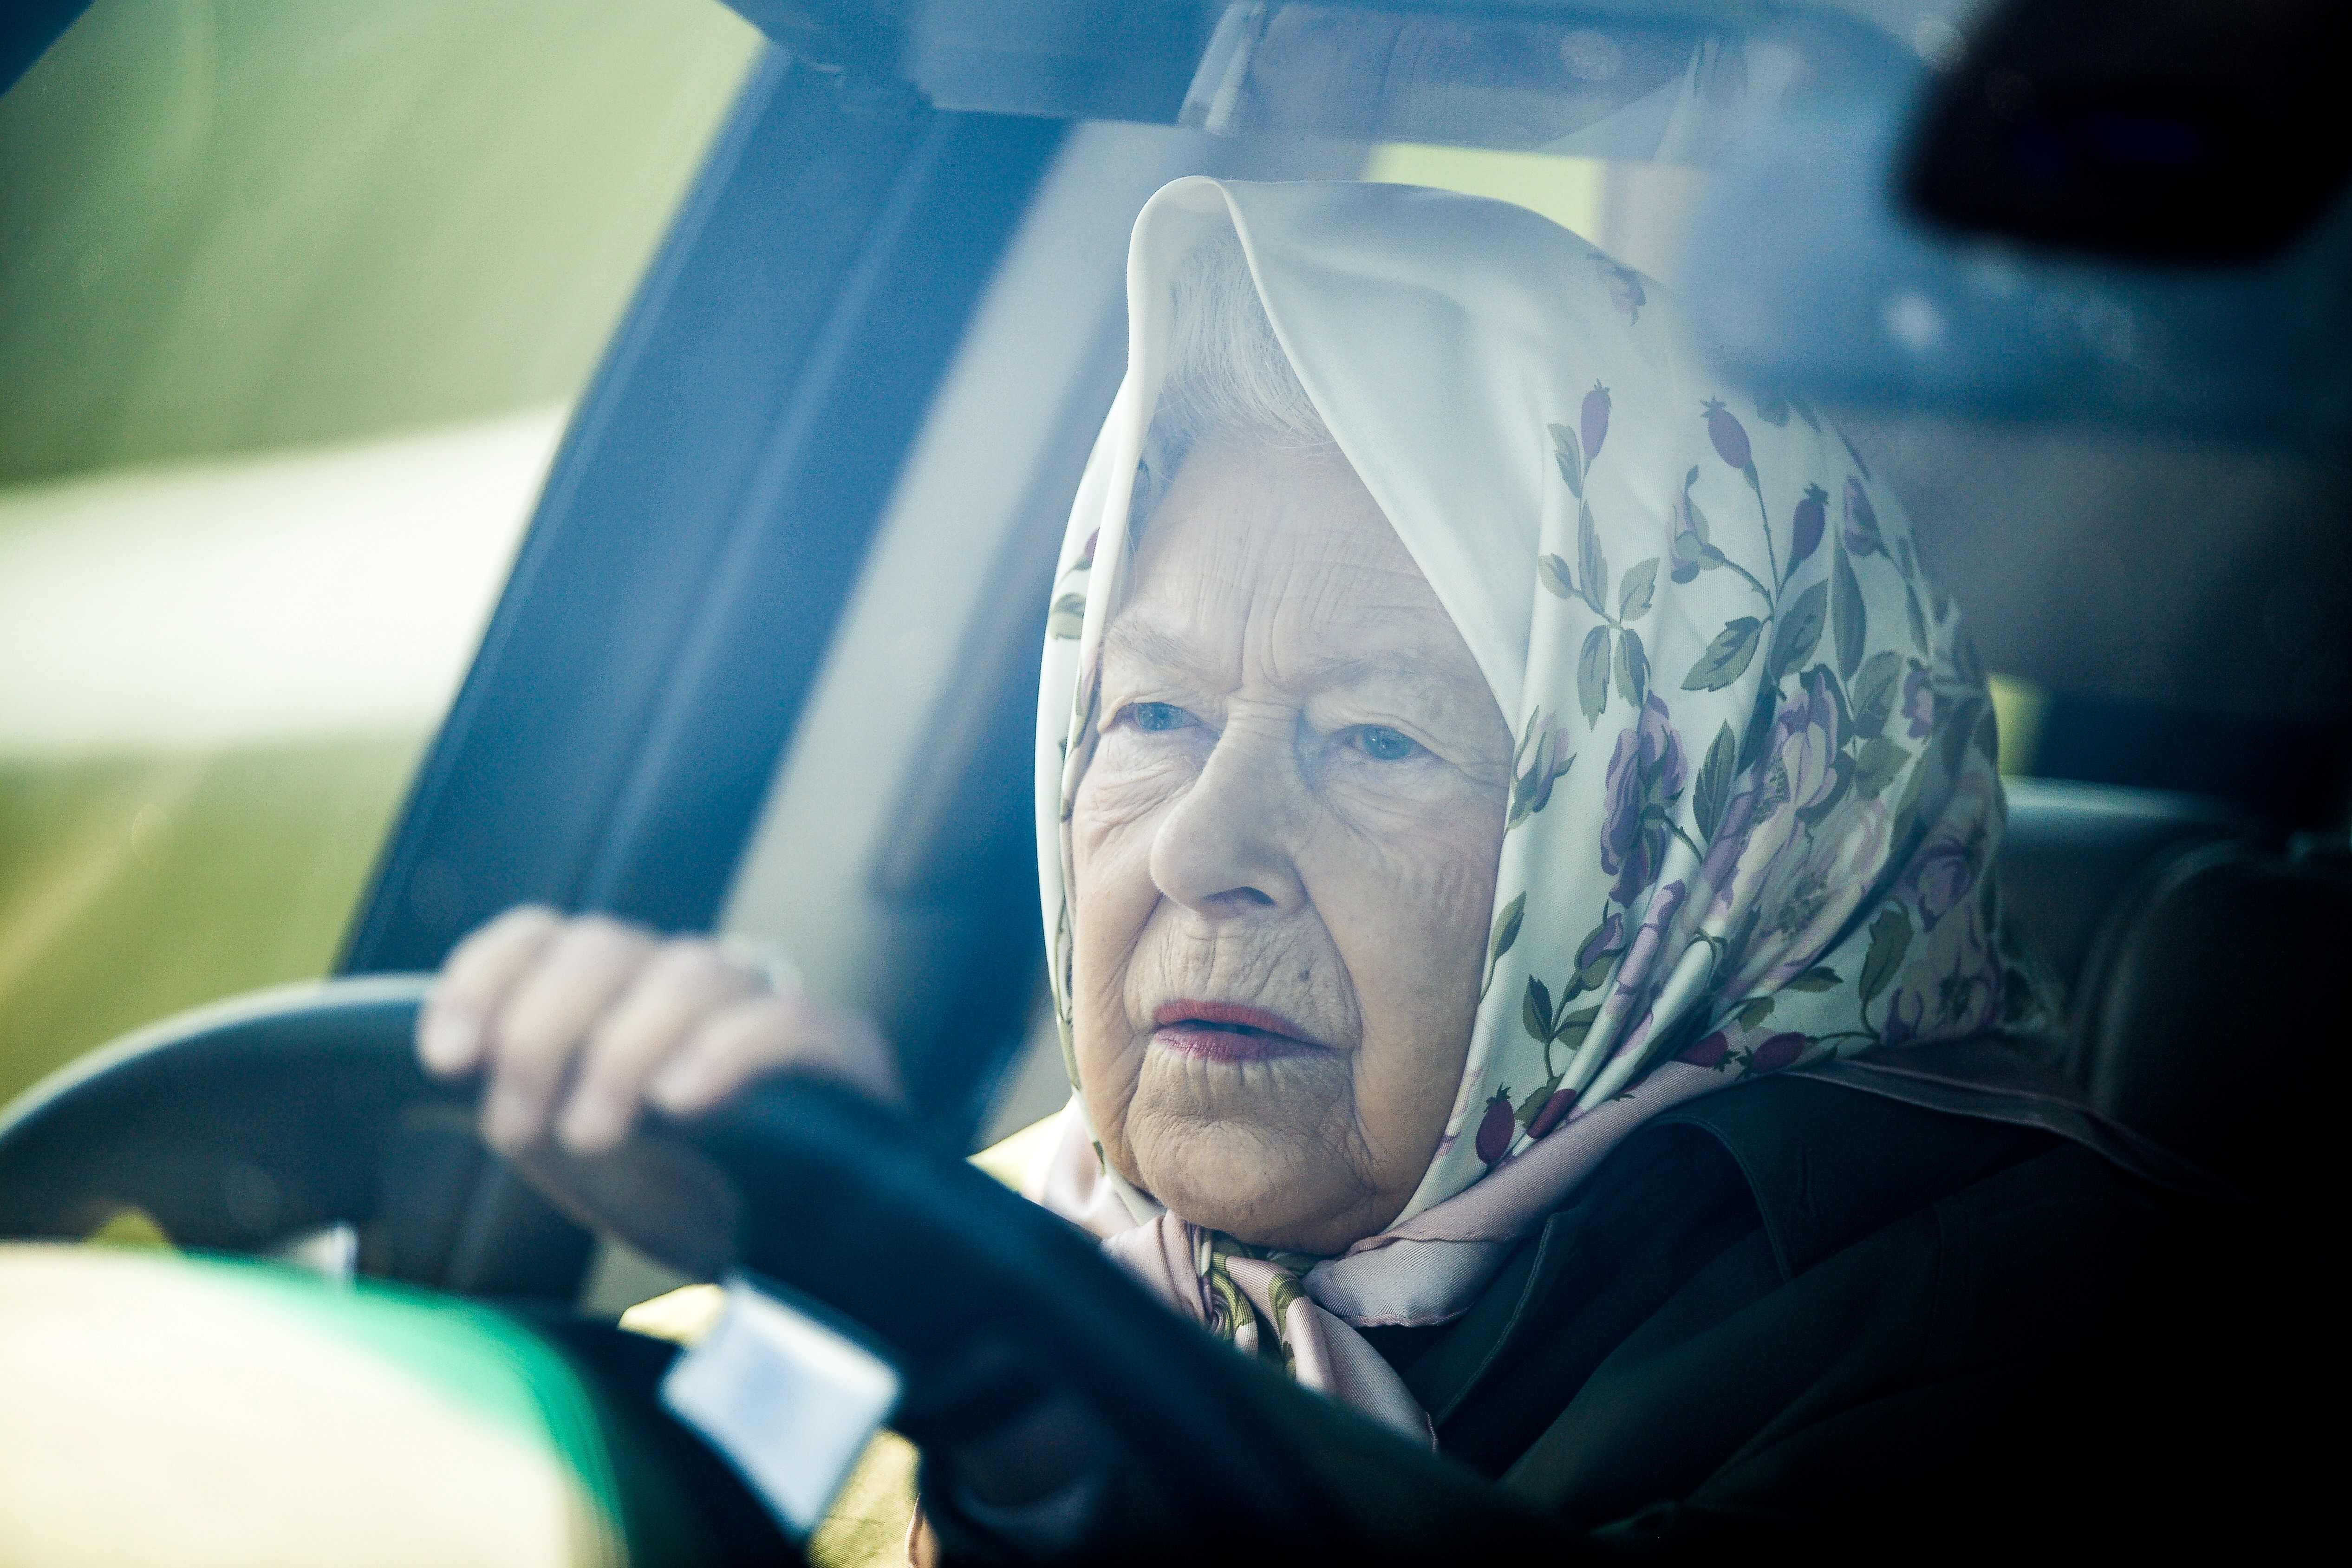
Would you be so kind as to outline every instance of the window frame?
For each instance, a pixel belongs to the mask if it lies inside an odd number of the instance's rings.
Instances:
[[[355,919],[340,973],[431,969],[471,927],[517,902],[604,912],[667,930],[705,929],[715,920],[907,453],[981,294],[1066,130],[1061,121],[932,110],[900,85],[809,68],[773,47],[754,70],[573,417],[480,650],[420,769]],[[969,1099],[969,1082],[940,1082],[933,1103]],[[940,1078],[973,1078],[994,1063],[964,1061]]]

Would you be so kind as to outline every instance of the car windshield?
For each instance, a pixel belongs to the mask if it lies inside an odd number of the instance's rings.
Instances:
[[[373,6],[69,0],[0,19],[0,1406],[39,1412],[0,1437],[0,1490],[80,1562],[244,1530],[433,1542],[556,1536],[599,1560],[1122,1561],[1165,1549],[1434,1560],[1615,1545],[1916,1539],[1924,1520],[2013,1542],[2046,1507],[2140,1538],[2269,1519],[2290,1440],[2212,1448],[2302,1368],[2332,1113],[2335,956],[2352,923],[2351,163],[2331,97],[2352,56],[2340,5],[2091,0],[514,0]],[[198,1454],[227,1479],[118,1504]]]
[[[2314,382],[2289,412],[2253,412],[2237,389],[2254,348],[2240,332],[2217,344],[2197,336],[2217,310],[2278,317],[2334,241],[2322,232],[2249,285],[2137,254],[2113,256],[1938,227],[1906,203],[1891,171],[1902,114],[1958,65],[1978,6],[1892,4],[1816,6],[1745,29],[1661,7],[1639,18],[1486,16],[1361,5],[1237,5],[1205,7],[1194,49],[1111,23],[1040,44],[1061,74],[1045,73],[939,6],[906,44],[906,68],[931,97],[969,108],[1070,112],[1125,95],[1123,118],[1079,121],[1067,157],[1105,193],[1085,242],[1108,288],[1114,245],[1148,189],[1132,171],[1391,182],[1499,199],[1548,216],[1691,308],[1706,357],[1765,389],[1752,406],[1787,421],[1773,384],[1822,410],[1866,471],[1908,510],[1928,578],[1956,599],[1990,676],[2002,770],[2030,810],[2016,839],[2038,842],[2042,810],[2126,810],[2115,789],[2155,791],[2193,811],[2308,824],[2333,821],[2347,786],[2341,720],[2352,661],[2332,610],[2347,560],[2341,532],[2309,524],[2343,504],[2342,465],[2305,422],[2334,396]],[[937,999],[905,986],[855,931],[796,901],[813,865],[839,862],[841,897],[867,898],[865,855],[879,852],[883,888],[919,894],[941,864],[970,867],[992,819],[920,790],[861,801],[850,778],[895,744],[852,673],[905,639],[891,595],[878,588],[840,634],[840,684],[821,690],[738,879],[730,923],[821,965],[914,1029]],[[902,590],[942,606],[950,627],[1005,582],[923,572],[971,524],[944,512],[933,535],[909,496]],[[1063,1078],[1042,1010],[1019,1078],[988,1124],[1008,1133],[1057,1103]],[[905,718],[906,768],[973,756],[963,723],[916,707]],[[987,664],[1004,684],[991,722],[1018,733],[1031,654],[1018,633]],[[2090,940],[2086,915],[2063,913],[2043,938],[2069,975]],[[2228,211],[2189,208],[2183,249],[2227,248]],[[1017,799],[1025,761],[1013,746],[982,764],[986,791]],[[934,411],[939,427],[985,428],[995,416],[983,392]],[[1045,538],[1062,524],[1057,499],[1040,500],[1011,525]],[[1045,242],[1077,250],[1081,238],[1040,210]],[[983,789],[962,766],[940,767],[965,800]]]
[[[100,0],[0,99],[0,380],[16,390],[0,407],[0,1097],[121,1031],[195,1002],[328,972],[413,770],[471,655],[567,413],[751,54],[755,33],[719,7],[695,2],[606,6],[575,27],[562,6],[470,16],[463,5],[406,7],[396,20],[273,5],[176,16]]]

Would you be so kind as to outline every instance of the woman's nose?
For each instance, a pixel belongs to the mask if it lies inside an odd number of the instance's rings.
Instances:
[[[1161,894],[1199,913],[1222,918],[1288,910],[1306,897],[1290,852],[1300,812],[1302,784],[1287,724],[1230,719],[1195,779],[1161,820],[1153,843],[1150,869]]]

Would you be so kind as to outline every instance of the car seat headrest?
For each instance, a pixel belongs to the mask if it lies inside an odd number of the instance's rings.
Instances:
[[[2328,853],[2281,854],[2241,842],[2195,844],[2161,858],[2118,900],[2086,959],[2073,1015],[2075,1070],[2095,1109],[2176,1150],[2256,1197],[2307,1197],[2305,1180],[2339,1101],[2346,981],[2352,971],[2352,860]]]

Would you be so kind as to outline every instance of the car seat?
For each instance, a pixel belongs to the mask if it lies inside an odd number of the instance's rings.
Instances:
[[[2001,858],[2005,897],[2030,947],[2060,982],[2067,1000],[2068,1066],[2095,1109],[2182,1154],[2248,1195],[2275,1198],[2294,1194],[2337,1072],[2330,1046],[2339,1034],[2332,982],[2352,931],[2352,853],[2309,840],[2284,852],[2266,841],[2258,822],[2228,806],[2188,795],[2046,780],[2010,780],[2010,830]]]
[[[2090,946],[2076,988],[2070,1040],[2075,1074],[2097,1110],[2181,1153],[2273,1210],[2316,1200],[2317,1155],[2338,1104],[2344,1023],[2339,987],[2352,938],[2352,861],[2342,842],[2305,841],[2284,852],[2239,839],[2179,844],[2156,857],[2121,893]]]
[[[2041,779],[2007,779],[2008,829],[2000,861],[2004,901],[2033,953],[2071,998],[2101,925],[2127,885],[2155,860],[2187,846],[2252,835],[2252,821],[2227,805],[2187,794]]]

